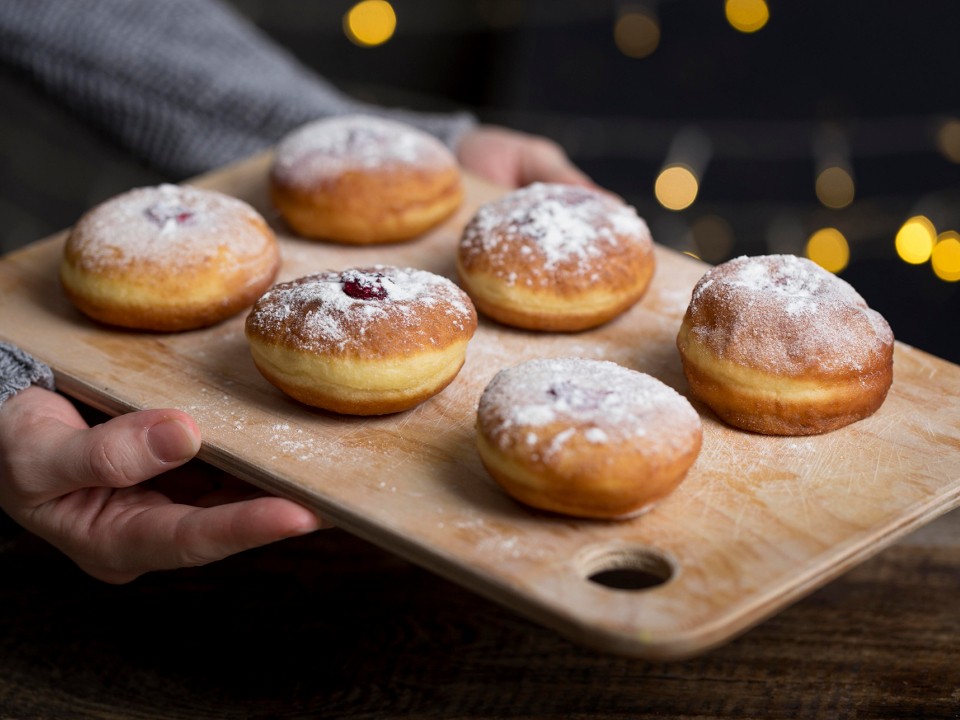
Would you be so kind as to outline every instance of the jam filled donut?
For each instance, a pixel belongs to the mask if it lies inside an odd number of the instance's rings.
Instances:
[[[549,331],[578,331],[601,325],[627,310],[643,296],[654,273],[655,263],[652,240],[647,226],[634,209],[604,192],[571,185],[535,183],[481,206],[465,227],[458,248],[458,272],[463,286],[480,312],[504,324],[526,329]]]
[[[302,403],[339,413],[365,415],[393,413],[413,407],[441,391],[455,378],[464,362],[467,345],[477,327],[477,314],[468,296],[449,279],[418,269],[375,266],[314,274],[274,286],[255,303],[246,321],[246,334],[256,366],[268,381]]]
[[[278,144],[269,179],[271,198],[276,208],[294,232],[304,237],[354,244],[388,243],[412,239],[449,217],[462,204],[463,192],[459,166],[450,150],[436,138],[420,130],[395,121],[368,116],[356,115],[318,120],[293,131]]]
[[[881,406],[892,383],[894,337],[888,324],[849,284],[807,259],[785,254],[736,258],[709,270],[696,284],[676,341],[693,397],[706,403],[721,419],[733,426],[767,435],[806,435],[827,432],[869,416]]]
[[[181,331],[212,325],[250,306],[274,281],[280,265],[280,252],[276,237],[258,212],[241,200],[211,190],[166,184],[134,189],[110,199],[86,212],[68,233],[60,268],[60,281],[67,296],[79,310],[97,321],[127,328],[157,331]]]
[[[703,432],[698,414],[684,397],[655,378],[608,361],[579,358],[534,359],[499,371],[483,391],[477,410],[478,449],[483,465],[509,495],[532,507],[572,516],[603,519],[623,519],[639,514],[673,491],[685,476],[699,454]]]

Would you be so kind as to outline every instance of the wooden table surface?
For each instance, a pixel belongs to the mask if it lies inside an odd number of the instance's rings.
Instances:
[[[591,651],[433,574],[340,530],[328,530],[239,555],[207,567],[152,574],[125,586],[107,586],[84,575],[59,554],[0,515],[0,719],[237,718],[765,718],[957,718],[960,714],[960,510],[943,516],[725,646],[684,662],[656,663]]]

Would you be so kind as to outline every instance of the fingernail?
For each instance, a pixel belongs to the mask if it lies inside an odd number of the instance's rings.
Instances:
[[[164,420],[150,427],[147,432],[147,443],[155,456],[164,463],[182,462],[191,458],[195,455],[199,448],[193,433],[180,423],[174,420]]]

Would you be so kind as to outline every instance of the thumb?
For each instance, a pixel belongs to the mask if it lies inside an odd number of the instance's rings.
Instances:
[[[181,411],[166,409],[141,411],[119,416],[90,429],[78,430],[61,426],[62,430],[47,437],[47,451],[48,467],[44,477],[37,478],[36,491],[49,493],[48,499],[85,487],[127,487],[141,482],[183,464],[195,456],[201,446],[200,431],[193,419]]]
[[[559,146],[550,143],[533,146],[521,156],[520,169],[520,185],[528,185],[536,181],[577,185],[597,189],[596,183],[573,163]]]

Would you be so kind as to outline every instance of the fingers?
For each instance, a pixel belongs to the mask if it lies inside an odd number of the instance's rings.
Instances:
[[[560,145],[546,138],[495,126],[482,126],[471,131],[463,137],[458,148],[458,158],[463,166],[486,180],[511,188],[521,187],[536,182],[550,182],[580,185],[597,188],[596,184],[581,170],[574,165]]]
[[[0,455],[3,459],[4,490],[19,495],[21,500],[38,504],[80,488],[100,486],[126,487],[180,465],[195,455],[200,446],[200,431],[190,416],[177,410],[148,410],[117,417],[90,429],[71,403],[58,394],[32,386],[6,402],[0,414]]]
[[[208,508],[172,504],[158,505],[133,514],[125,513],[114,515],[108,510],[91,530],[95,552],[75,553],[71,556],[83,570],[97,578],[112,583],[125,583],[149,571],[204,565],[253,548],[311,532],[328,525],[309,510],[291,501],[276,497],[260,497],[254,499]]]
[[[185,468],[178,492],[192,504],[180,504],[161,490],[167,480],[177,486],[177,473],[167,472],[182,467],[200,449],[200,431],[188,414],[175,410],[148,410],[117,417],[89,429],[73,405],[57,394],[31,387],[4,403],[0,416],[0,506],[22,525],[60,549],[89,574],[112,583],[127,582],[148,571],[206,564],[233,554],[327,526],[313,512],[289,500],[273,497],[250,497],[253,487],[210,479],[199,483]]]
[[[46,474],[36,478],[35,492],[61,495],[78,489],[90,487],[128,487],[183,464],[196,455],[201,444],[199,428],[189,415],[175,410],[149,410],[122,415],[83,432],[70,432],[64,427],[37,441],[45,445]]]
[[[519,185],[525,185],[535,182],[546,182],[579,185],[590,187],[596,187],[595,183],[582,171],[573,164],[560,146],[550,141],[538,140],[527,144],[520,156],[519,177]]]

